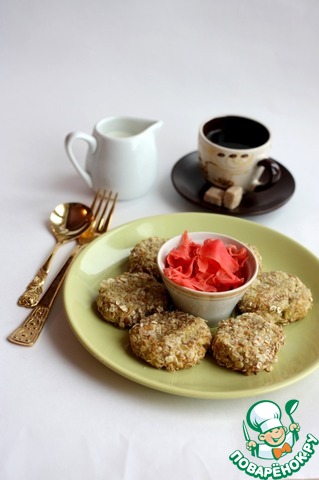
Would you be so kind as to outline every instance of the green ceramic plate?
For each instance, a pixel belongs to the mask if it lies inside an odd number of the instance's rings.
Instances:
[[[126,224],[110,231],[93,242],[81,253],[72,266],[65,282],[64,295],[65,310],[73,331],[82,344],[100,361],[108,367],[126,378],[154,389],[178,395],[207,399],[232,398],[263,394],[286,386],[308,375],[319,366],[319,344],[317,340],[319,324],[319,262],[318,258],[294,241],[277,232],[249,221],[237,218],[207,213],[177,213],[145,218]],[[285,327],[286,337],[286,344],[280,352],[278,362],[271,373],[262,372],[255,376],[245,376],[218,366],[208,354],[201,364],[190,369],[176,372],[158,370],[149,366],[133,356],[129,347],[127,331],[119,329],[101,320],[95,309],[95,301],[101,280],[108,276],[115,276],[125,270],[130,249],[139,241],[150,236],[171,237],[181,233],[186,229],[190,231],[210,231],[230,235],[242,241],[256,245],[262,254],[265,270],[281,270],[298,275],[301,279],[312,291],[315,305],[305,319]]]

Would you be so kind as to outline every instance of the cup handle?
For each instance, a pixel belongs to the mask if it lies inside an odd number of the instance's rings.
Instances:
[[[65,141],[65,148],[68,156],[71,162],[78,172],[90,187],[93,188],[92,179],[88,172],[84,169],[76,158],[72,149],[72,145],[75,140],[81,140],[86,141],[92,154],[96,153],[95,152],[97,147],[97,143],[96,139],[92,136],[82,132],[72,132],[66,136]]]
[[[257,192],[263,191],[269,188],[280,180],[281,176],[281,169],[278,163],[274,160],[270,158],[266,158],[268,159],[263,159],[258,162],[257,165],[259,167],[264,167],[264,168],[268,175],[267,181],[263,183],[259,182],[254,191]]]

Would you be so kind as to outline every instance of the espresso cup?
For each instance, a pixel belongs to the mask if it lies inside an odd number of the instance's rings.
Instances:
[[[280,179],[281,174],[280,165],[269,157],[271,146],[271,134],[268,128],[256,120],[238,116],[224,116],[214,118],[205,122],[199,127],[198,146],[199,164],[203,175],[208,182],[218,187],[226,189],[232,186],[241,186],[243,191],[264,190],[269,188]],[[266,169],[267,175],[263,175]]]

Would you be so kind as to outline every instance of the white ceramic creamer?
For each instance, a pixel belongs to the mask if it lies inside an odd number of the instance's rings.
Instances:
[[[111,117],[100,120],[95,126],[92,135],[77,131],[68,134],[65,140],[65,147],[68,156],[77,171],[90,187],[96,191],[100,188],[117,192],[120,200],[128,200],[144,195],[153,185],[157,176],[158,156],[156,141],[157,132],[164,122],[128,117]],[[84,167],[75,155],[73,145],[76,140],[81,140],[89,144]]]

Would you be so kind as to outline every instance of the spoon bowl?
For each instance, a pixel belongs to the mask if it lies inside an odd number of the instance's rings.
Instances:
[[[292,415],[295,411],[297,408],[299,404],[299,401],[294,399],[287,401],[287,402],[285,406],[285,410],[289,418],[291,423],[295,423],[294,419],[293,419]],[[296,429],[294,430],[293,431],[293,436],[296,442],[299,438],[298,430]]]
[[[90,224],[93,218],[93,216],[90,208],[80,203],[64,203],[56,206],[50,215],[50,227],[53,234],[59,243],[64,243],[75,238],[86,230]]]
[[[67,242],[75,239],[86,231],[90,226],[93,220],[93,214],[91,209],[83,204],[79,203],[63,203],[56,206],[50,215],[50,229],[56,239],[56,243],[49,256],[43,265],[36,274],[33,280],[30,282],[25,291],[18,299],[18,305],[30,308],[36,306],[43,291],[43,286],[49,271],[52,260],[59,247],[63,244]]]

